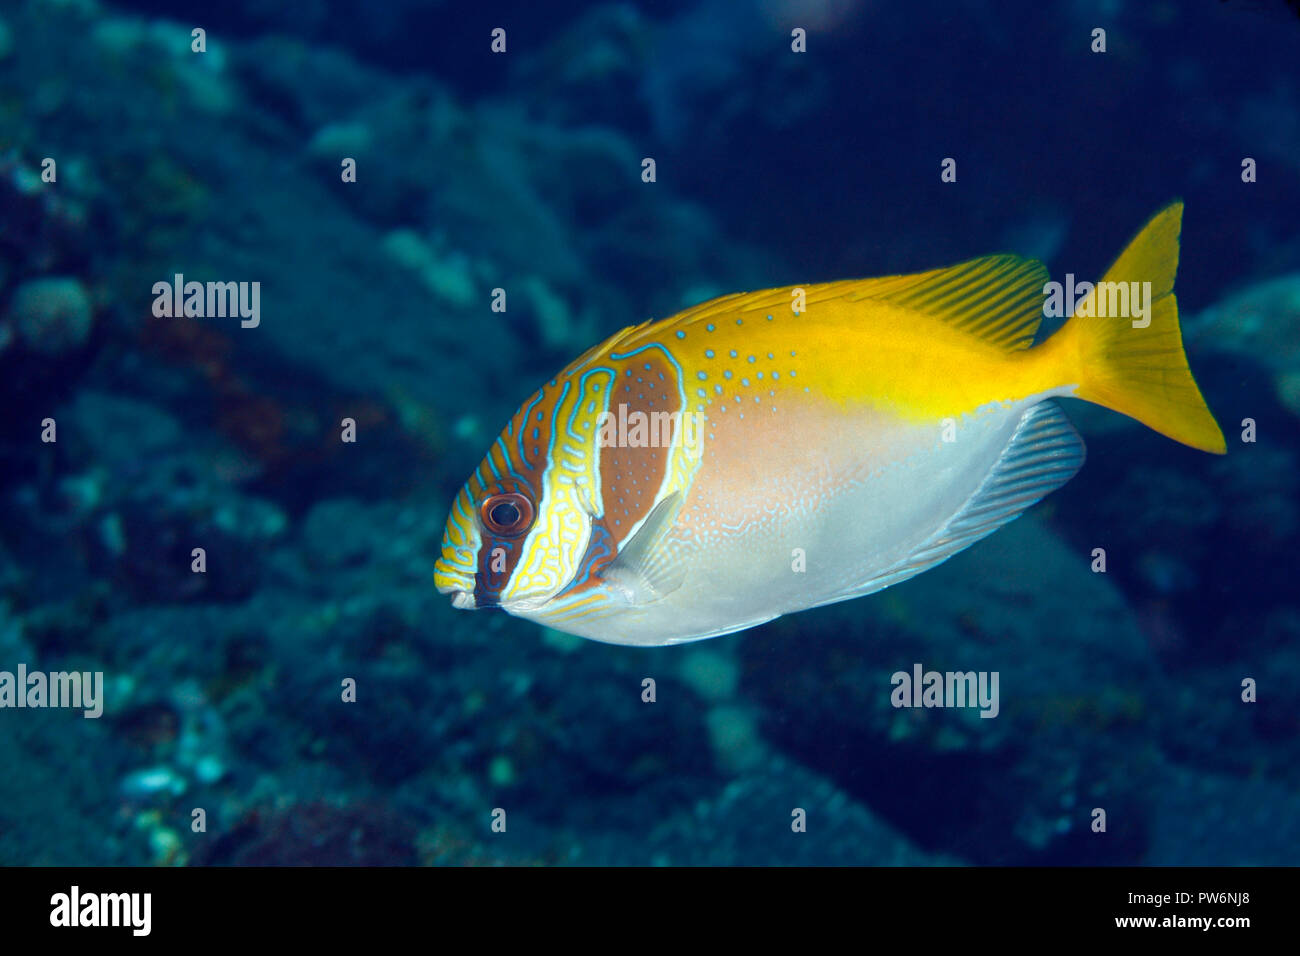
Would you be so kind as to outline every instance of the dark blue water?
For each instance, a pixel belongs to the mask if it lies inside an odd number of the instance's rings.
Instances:
[[[759,0],[610,4],[316,3],[273,11],[260,2],[67,4],[35,0],[0,11],[0,721],[0,864],[478,863],[617,864],[947,863],[1294,864],[1300,861],[1300,618],[1293,575],[1300,534],[1300,17],[1287,2],[909,3]],[[928,269],[999,251],[1043,258],[1055,277],[1097,278],[1146,219],[1175,197],[1186,202],[1177,290],[1190,365],[1228,439],[1226,457],[1193,452],[1110,412],[1066,403],[1089,446],[1084,471],[1019,521],[934,571],[879,594],[692,646],[646,650],[584,642],[496,612],[457,613],[431,582],[450,500],[518,404],[573,356],[620,328],[731,291]],[[998,717],[970,708],[895,708],[890,677],[915,666],[999,674]],[[158,304],[175,278],[259,285],[246,314],[175,316]],[[25,673],[82,674],[102,709],[4,704],[21,665]]]

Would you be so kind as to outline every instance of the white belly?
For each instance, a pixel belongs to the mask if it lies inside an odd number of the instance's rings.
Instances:
[[[946,525],[967,503],[996,466],[1027,409],[1042,400],[1036,397],[1011,405],[990,407],[957,422],[948,442],[939,424],[913,425],[865,417],[792,422],[789,415],[746,437],[748,445],[722,446],[719,461],[705,461],[670,535],[675,560],[682,563],[686,574],[680,587],[657,602],[566,622],[565,629],[599,641],[639,645],[682,643],[739,630],[787,613],[855,597],[896,582],[889,575]]]

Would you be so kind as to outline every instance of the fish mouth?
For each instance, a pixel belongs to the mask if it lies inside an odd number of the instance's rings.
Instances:
[[[473,579],[455,569],[449,567],[440,559],[435,565],[434,583],[438,593],[450,595],[452,606],[457,609],[475,609],[477,605],[475,600]]]
[[[554,595],[542,594],[522,597],[505,604],[489,590],[478,597],[475,580],[457,570],[446,567],[440,560],[435,567],[434,583],[437,591],[450,597],[453,608],[460,610],[472,610],[490,608],[497,608],[516,614],[531,612],[549,603]]]

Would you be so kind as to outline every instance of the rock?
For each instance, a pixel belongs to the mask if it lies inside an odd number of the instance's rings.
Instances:
[[[1275,394],[1279,402],[1293,413],[1300,414],[1300,273],[1292,273],[1251,285],[1227,297],[1186,322],[1188,340],[1195,345],[1240,357],[1264,367],[1272,374]]]
[[[352,499],[331,499],[317,503],[304,519],[302,530],[303,548],[308,564],[317,569],[334,569],[359,566],[371,557],[386,529],[376,524],[377,516],[362,503]]]
[[[1165,764],[1156,773],[1157,785],[1150,852],[1147,862],[1164,866],[1294,866],[1296,846],[1300,846],[1300,802],[1293,787],[1266,779],[1237,774],[1229,775],[1209,774],[1185,767]]]
[[[65,277],[31,279],[16,289],[9,307],[9,320],[12,324],[16,339],[32,351],[45,356],[59,355],[83,346],[89,338],[93,322],[93,312],[90,298],[79,280]]]
[[[479,296],[465,256],[453,255],[440,256],[416,233],[408,229],[399,229],[391,232],[383,238],[383,249],[394,261],[413,270],[424,285],[438,299],[454,307],[469,308]]]
[[[1022,518],[932,571],[873,596],[781,619],[740,640],[744,692],[764,705],[763,732],[775,746],[833,780],[925,848],[984,863],[1137,861],[1144,846],[1143,757],[1157,742],[1149,715],[1165,697],[1150,654],[1121,596],[1103,575],[1090,573],[1088,553],[1071,551],[1034,517]],[[918,662],[924,670],[999,673],[999,713],[986,720],[973,708],[895,708],[891,700],[895,672],[910,673]],[[1089,811],[1098,805],[1123,822],[1121,835],[1104,843],[1089,839]]]
[[[206,865],[283,866],[343,866],[415,865],[418,861],[416,846],[418,833],[414,822],[383,802],[365,801],[341,805],[323,800],[289,807],[262,807],[251,812],[201,848],[197,861]]]

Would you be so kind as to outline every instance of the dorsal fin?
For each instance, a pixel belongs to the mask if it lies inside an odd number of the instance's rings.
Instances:
[[[1042,262],[1010,254],[1000,254],[974,259],[941,269],[914,274],[803,285],[810,314],[814,304],[837,300],[855,301],[870,300],[883,301],[939,319],[968,334],[1008,352],[1030,347],[1042,317],[1043,289],[1050,276]],[[769,313],[778,308],[789,310],[793,285],[751,292],[731,294],[696,305],[667,320],[666,331],[697,322],[752,313]]]
[[[1008,254],[1000,254],[974,259],[945,268],[909,276],[889,277],[883,280],[867,280],[860,294],[851,292],[849,296],[880,300],[939,319],[968,334],[1006,351],[1028,348],[1036,333],[1043,314],[1043,290],[1050,277],[1041,261]]]

